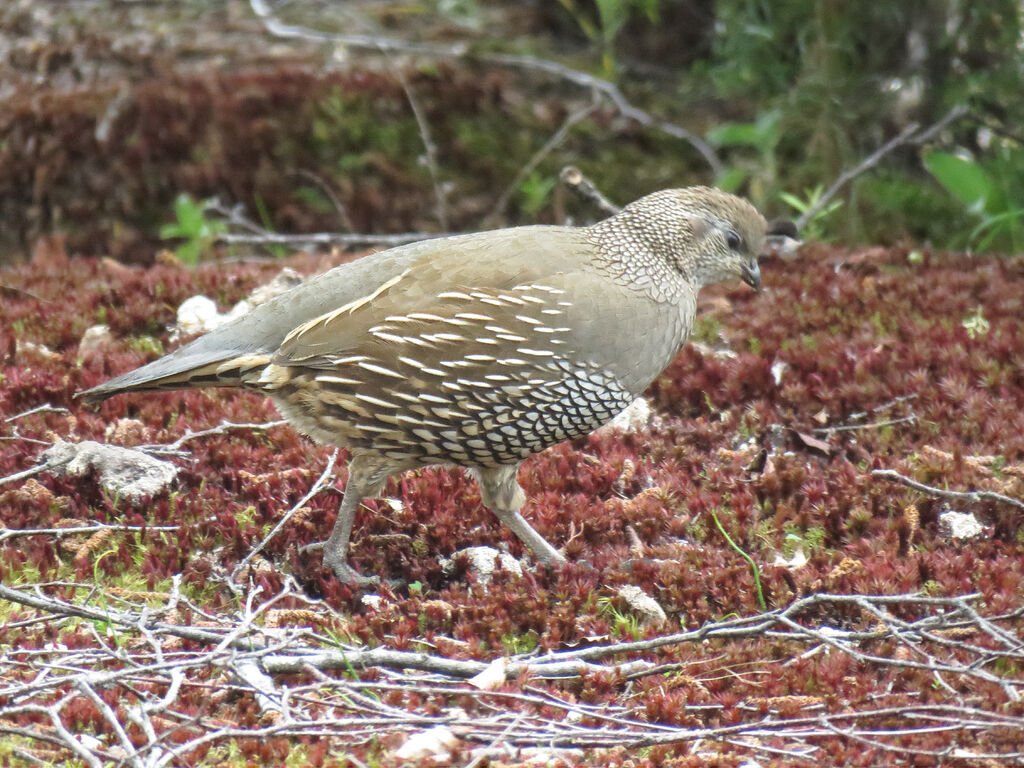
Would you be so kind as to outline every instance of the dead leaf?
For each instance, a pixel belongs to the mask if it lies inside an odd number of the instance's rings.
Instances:
[[[819,439],[809,434],[794,430],[796,435],[806,448],[820,452],[830,456],[832,449],[828,442]]]
[[[493,690],[501,686],[507,680],[507,674],[508,660],[504,657],[499,657],[490,662],[482,671],[467,681],[471,685],[481,690]]]

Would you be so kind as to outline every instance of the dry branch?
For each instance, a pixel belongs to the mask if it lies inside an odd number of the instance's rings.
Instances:
[[[254,14],[263,24],[268,33],[276,37],[298,39],[384,53],[401,53],[438,59],[456,58],[495,66],[540,72],[600,95],[623,117],[647,128],[661,132],[688,143],[701,154],[716,178],[722,172],[722,163],[712,147],[700,137],[679,125],[656,117],[630,103],[618,88],[611,82],[552,61],[531,56],[512,54],[475,52],[465,43],[446,45],[411,42],[382,36],[328,33],[283,23],[275,17],[269,3],[264,0],[250,0],[250,6]]]
[[[989,491],[955,491],[943,489],[921,483],[914,480],[893,470],[881,469],[875,469],[870,473],[874,477],[894,481],[913,489],[931,496],[953,499],[970,502],[993,501],[1011,505],[1024,512],[1024,502],[1009,496],[1000,493]]]
[[[983,734],[1024,734],[1024,717],[970,707],[958,692],[969,679],[999,686],[1011,702],[1024,692],[1024,679],[1007,670],[1020,669],[1024,649],[1020,632],[1024,610],[1002,615],[980,615],[977,594],[946,598],[915,595],[810,595],[776,611],[708,624],[697,629],[636,642],[611,643],[536,656],[513,656],[508,660],[507,679],[535,678],[520,690],[478,690],[464,682],[487,666],[487,661],[384,648],[338,647],[337,643],[306,628],[260,625],[274,604],[297,599],[322,612],[325,608],[289,587],[261,603],[259,590],[250,590],[238,615],[218,615],[201,627],[161,620],[175,612],[134,605],[98,608],[46,594],[42,586],[29,590],[0,585],[0,597],[27,607],[53,621],[84,619],[118,627],[117,652],[96,634],[94,647],[32,649],[0,657],[0,731],[50,745],[57,744],[90,766],[113,760],[147,768],[180,763],[188,753],[204,744],[281,736],[316,736],[344,744],[362,744],[389,732],[412,732],[444,725],[459,739],[482,746],[476,756],[533,745],[562,749],[718,742],[749,753],[805,759],[819,758],[822,744],[828,740],[867,741],[902,759],[940,754],[935,750],[916,746],[918,737],[938,733],[965,740]],[[924,701],[882,694],[869,708],[835,710],[816,699],[797,704],[802,711],[782,710],[753,700],[739,703],[740,720],[728,724],[685,727],[643,720],[631,706],[582,704],[558,693],[558,678],[599,673],[627,677],[665,672],[649,659],[665,646],[684,644],[743,641],[761,637],[797,643],[795,647],[830,648],[868,666],[931,670],[941,686]],[[183,710],[180,698],[199,687],[212,695],[227,688],[254,698],[265,719],[252,727],[202,727]],[[94,703],[110,733],[103,741],[73,730],[64,714],[70,702],[83,698]],[[847,606],[872,616],[879,623],[866,631],[835,628],[809,620]],[[385,703],[378,692],[414,693],[416,699],[449,701],[450,705],[433,713]],[[127,716],[120,719],[101,694],[115,688],[125,698]],[[1002,763],[1021,759],[1020,751],[990,752],[970,756]],[[721,704],[687,706],[690,718],[715,718]],[[350,679],[352,671],[373,668],[390,671],[383,680]],[[885,640],[908,651],[884,656],[865,650]],[[235,681],[211,687],[209,671],[222,669]],[[44,716],[50,727],[24,728],[18,718]],[[282,685],[282,674],[303,676],[307,681]],[[184,649],[175,638],[190,639],[201,647]],[[913,612],[917,619],[898,618],[892,611]],[[324,673],[332,669],[346,673],[337,679]],[[155,693],[140,695],[138,684]],[[614,656],[614,665],[596,663]]]
[[[952,122],[967,114],[968,110],[965,105],[957,105],[951,109],[935,124],[921,131],[919,124],[913,123],[907,126],[898,134],[862,160],[855,166],[843,172],[814,203],[796,219],[795,224],[799,230],[830,202],[841,189],[857,177],[874,167],[887,155],[896,149],[907,144],[923,144]]]

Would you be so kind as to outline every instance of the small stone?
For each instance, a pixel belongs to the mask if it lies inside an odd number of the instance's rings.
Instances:
[[[773,562],[773,566],[778,566],[793,570],[804,567],[808,561],[801,547],[797,547],[790,558],[786,559],[783,555],[778,554]]]
[[[641,397],[636,399],[606,425],[602,427],[600,431],[620,430],[625,433],[635,433],[646,429],[650,423],[652,410],[646,398]]]
[[[499,657],[490,662],[482,671],[468,680],[469,684],[480,690],[493,690],[501,686],[507,680],[507,675],[508,659],[504,657]]]
[[[452,558],[440,558],[440,564],[447,574],[454,570],[455,564],[454,559],[461,555],[465,555],[469,562],[469,570],[475,574],[478,582],[485,585],[490,581],[497,564],[497,569],[504,570],[518,577],[522,577],[522,567],[518,561],[510,555],[493,548],[482,546],[465,548],[453,554]]]
[[[181,336],[191,336],[202,333],[206,333],[223,324],[223,320],[213,300],[203,295],[197,295],[185,300],[178,308],[176,326],[172,334],[172,339]]]
[[[98,324],[86,329],[80,341],[78,349],[78,357],[81,359],[113,341],[112,335],[108,326],[104,324]]]
[[[140,451],[89,441],[74,443],[60,441],[42,453],[41,459],[53,474],[77,477],[93,471],[97,472],[101,486],[112,496],[137,501],[145,497],[153,496],[167,488],[177,476],[178,468],[169,462],[156,459]]]
[[[54,351],[45,345],[21,339],[15,340],[15,352],[18,357],[26,355],[33,356],[40,359],[49,361],[60,358],[60,354]]]
[[[950,510],[940,514],[938,519],[939,525],[939,532],[942,537],[948,540],[966,541],[983,537],[985,533],[984,527],[972,513],[962,513]]]
[[[304,281],[302,276],[292,268],[286,266],[269,282],[254,289],[248,297],[248,302],[253,308],[297,286]]]
[[[770,369],[773,379],[776,386],[780,385],[784,374],[789,368],[789,364],[783,361],[777,360],[772,365]]]
[[[625,601],[634,612],[638,614],[645,623],[659,623],[667,620],[667,616],[656,600],[648,595],[639,587],[632,585],[626,585],[619,588],[617,593],[619,597]]]
[[[286,268],[270,282],[255,289],[248,298],[240,300],[226,313],[218,312],[216,304],[206,296],[198,295],[185,300],[178,308],[176,326],[171,335],[172,340],[209,332],[248,313],[255,307],[294,287],[303,281],[294,270]]]
[[[380,611],[384,605],[384,600],[380,595],[374,594],[367,594],[362,596],[361,600],[362,604],[374,611]]]
[[[568,766],[578,765],[584,757],[584,751],[580,749],[565,749],[550,747],[528,747],[521,750],[520,755],[525,766],[535,766],[539,768],[568,768]]]
[[[427,758],[447,758],[452,750],[458,745],[459,740],[451,729],[442,725],[414,734],[394,753],[395,757],[401,760],[421,760]]]

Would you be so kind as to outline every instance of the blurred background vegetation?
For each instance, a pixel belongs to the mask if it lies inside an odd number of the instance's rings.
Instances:
[[[659,188],[709,182],[745,194],[770,215],[795,217],[816,203],[836,179],[916,124],[920,129],[854,178],[808,220],[804,236],[849,244],[927,243],[939,248],[1018,252],[1024,244],[1024,60],[1021,0],[907,0],[895,4],[860,0],[392,0],[268,2],[270,17],[305,31],[307,36],[272,35],[257,3],[230,0],[151,3],[11,0],[0,13],[0,264],[27,259],[41,235],[66,234],[68,252],[146,262],[168,245],[188,259],[227,254],[220,235],[239,230],[240,217],[265,230],[284,233],[323,231],[388,232],[462,230],[526,222],[593,219],[596,212],[560,193],[558,170],[573,163],[618,204]],[[718,168],[676,129],[689,132],[712,147]],[[613,85],[625,101],[585,86],[585,76]],[[643,110],[648,120],[633,119],[623,104]],[[212,197],[222,204],[216,211],[202,205]],[[234,223],[223,212],[237,205]]]

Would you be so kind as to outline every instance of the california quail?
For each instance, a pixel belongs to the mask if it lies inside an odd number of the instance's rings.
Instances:
[[[565,559],[519,515],[526,497],[515,478],[524,458],[565,440],[584,436],[622,411],[670,363],[693,327],[698,289],[710,283],[738,277],[757,289],[761,283],[757,258],[770,228],[763,217],[745,200],[709,187],[662,190],[632,203],[617,214],[590,227],[531,226],[422,241],[380,252],[323,273],[164,357],[82,393],[91,402],[121,393],[204,386],[244,387],[267,393],[294,427],[321,442],[346,447],[351,453],[348,483],[333,531],[324,545],[324,560],[343,582],[366,583],[345,561],[355,511],[363,498],[378,495],[389,476],[423,465],[456,464],[469,468],[479,480],[482,500],[545,565]]]

